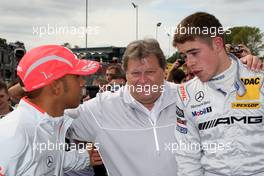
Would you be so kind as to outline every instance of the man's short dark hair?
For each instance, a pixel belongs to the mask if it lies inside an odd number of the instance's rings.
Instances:
[[[0,80],[0,90],[4,89],[7,94],[8,94],[7,84],[4,82]]]
[[[212,43],[212,38],[215,37],[220,37],[224,40],[224,30],[221,24],[217,18],[213,15],[203,12],[199,12],[192,14],[183,19],[177,27],[174,34],[173,45],[176,47],[178,43],[182,44],[188,41],[193,41],[198,38],[203,40],[207,42],[207,43],[211,45]]]
[[[122,70],[121,66],[115,65],[110,65],[105,69],[108,70],[115,70],[115,74],[123,74],[123,70]]]
[[[122,79],[126,81],[126,75],[124,74],[114,74],[112,77],[112,79]]]
[[[41,88],[28,92],[24,92],[25,96],[31,99],[33,99],[37,97],[41,94],[43,88]],[[19,77],[18,81],[21,87],[23,88],[24,87],[24,83],[23,82]]]
[[[164,71],[166,67],[166,60],[164,55],[157,40],[153,39],[145,39],[143,40],[138,40],[134,41],[129,44],[128,45],[125,52],[123,56],[123,67],[126,72],[127,70],[128,60],[131,59],[142,59],[152,54],[156,56],[158,60],[159,65]]]

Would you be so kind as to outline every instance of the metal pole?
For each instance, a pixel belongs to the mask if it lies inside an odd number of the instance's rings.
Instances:
[[[138,6],[136,6],[136,40],[138,40]]]
[[[132,1],[132,5],[136,10],[136,40],[138,40],[138,5],[137,5],[133,2]]]
[[[158,26],[156,26],[156,39],[157,41],[157,36]]]
[[[86,0],[86,25],[85,38],[85,47],[87,50],[87,38],[88,38],[87,34],[88,20],[88,0]]]
[[[159,21],[156,25],[156,40],[158,40],[158,27],[160,27],[162,23],[160,22]]]
[[[169,38],[169,45],[168,58],[170,56],[170,52],[171,42],[171,36],[168,32],[167,34]]]

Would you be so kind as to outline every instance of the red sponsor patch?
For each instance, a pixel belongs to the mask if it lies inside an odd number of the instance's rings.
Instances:
[[[186,120],[185,120],[178,118],[177,119],[177,123],[179,123],[185,125],[186,125]]]
[[[180,87],[180,93],[182,101],[188,100],[187,99],[187,94],[185,88],[183,84],[181,84]]]

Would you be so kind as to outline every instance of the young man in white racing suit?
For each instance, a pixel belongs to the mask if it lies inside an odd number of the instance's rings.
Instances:
[[[181,21],[176,30],[174,37],[174,46],[177,47],[182,57],[185,58],[187,65],[196,76],[193,80],[179,86],[178,95],[182,102],[178,106],[177,132],[175,133],[177,141],[177,150],[175,158],[177,163],[177,174],[183,176],[247,176],[264,176],[264,125],[263,118],[264,114],[263,89],[263,72],[257,72],[248,70],[244,65],[242,65],[234,55],[228,55],[225,50],[224,45],[223,28],[219,21],[212,15],[207,13],[199,12],[187,17]],[[185,28],[194,29],[184,34],[179,32],[180,28]],[[203,31],[207,29],[207,33]]]

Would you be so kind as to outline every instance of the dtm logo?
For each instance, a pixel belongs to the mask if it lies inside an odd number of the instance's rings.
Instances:
[[[204,114],[212,112],[212,107],[208,107],[206,108],[202,109],[204,110],[196,111],[192,112],[193,117],[196,117],[202,115],[206,115]]]

